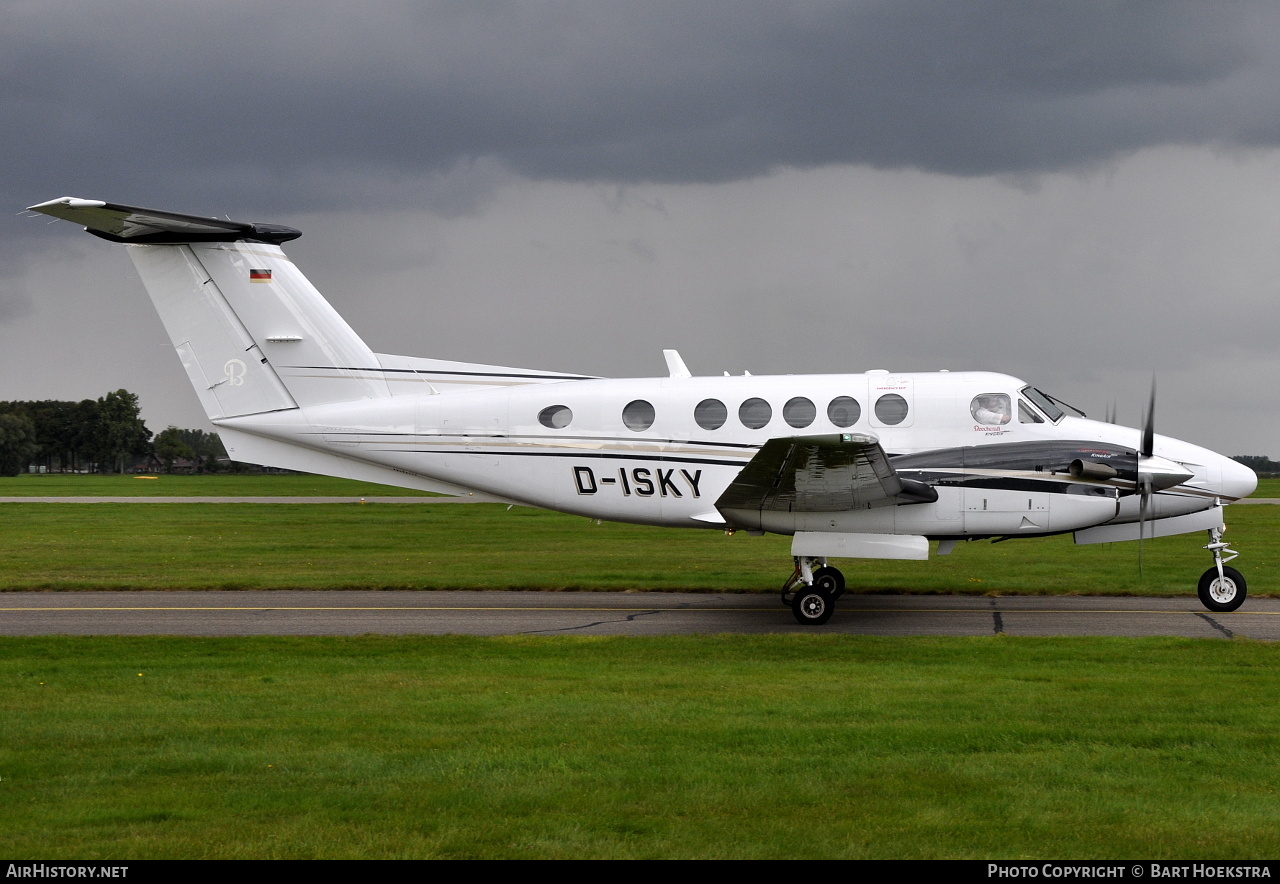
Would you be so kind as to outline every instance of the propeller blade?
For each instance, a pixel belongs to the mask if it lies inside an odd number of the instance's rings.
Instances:
[[[1111,424],[1117,424],[1116,405],[1116,401],[1113,397],[1109,402],[1107,410],[1106,421]]]
[[[1153,456],[1154,440],[1154,412],[1156,393],[1156,381],[1153,375],[1150,397],[1143,428],[1141,451],[1142,456],[1149,457]]]
[[[1140,493],[1140,502],[1139,525],[1140,531],[1138,553],[1139,575],[1141,580],[1143,576],[1143,550],[1145,538],[1145,529],[1150,498],[1153,488],[1150,477],[1140,477],[1139,483]]]

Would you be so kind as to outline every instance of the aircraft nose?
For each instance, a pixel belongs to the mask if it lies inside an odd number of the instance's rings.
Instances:
[[[1231,459],[1224,458],[1221,467],[1222,476],[1221,483],[1221,496],[1236,499],[1246,497],[1256,490],[1258,482],[1257,476],[1252,469]]]

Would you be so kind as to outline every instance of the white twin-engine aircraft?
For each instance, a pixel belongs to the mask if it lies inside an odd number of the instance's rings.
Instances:
[[[625,522],[791,535],[795,569],[782,594],[801,624],[824,624],[844,589],[844,578],[827,558],[928,559],[931,539],[944,556],[961,540],[1074,533],[1076,543],[1098,543],[1207,531],[1214,565],[1199,579],[1199,597],[1210,611],[1233,611],[1245,600],[1246,580],[1225,563],[1236,556],[1222,540],[1224,504],[1253,493],[1257,478],[1250,469],[1204,448],[1152,433],[1150,411],[1143,431],[1095,421],[1013,376],[983,372],[694,377],[674,350],[665,351],[668,378],[617,379],[372,353],[279,247],[301,233],[281,225],[240,223],[67,197],[30,208],[83,226],[92,234],[126,246],[206,412],[235,460],[450,494],[467,495]]]

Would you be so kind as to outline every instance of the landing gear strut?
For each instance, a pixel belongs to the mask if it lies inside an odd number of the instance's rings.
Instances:
[[[834,612],[835,602],[845,591],[844,577],[838,569],[827,565],[825,557],[800,556],[795,558],[795,569],[784,585],[782,591],[782,604],[790,606],[797,621],[803,625],[821,625],[827,622]]]
[[[1201,576],[1198,586],[1198,595],[1204,607],[1215,612],[1230,612],[1239,608],[1244,602],[1247,592],[1246,581],[1238,571],[1224,565],[1238,556],[1222,539],[1223,527],[1209,529],[1209,543],[1205,546],[1213,555],[1214,565]]]

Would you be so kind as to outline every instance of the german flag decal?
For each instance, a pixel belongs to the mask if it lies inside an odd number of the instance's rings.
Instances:
[[[270,283],[272,278],[272,273],[271,269],[249,269],[249,280],[254,283]]]

